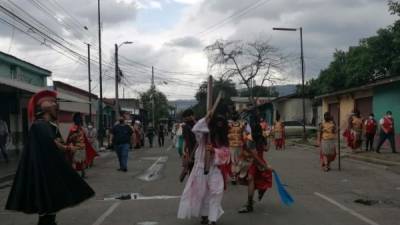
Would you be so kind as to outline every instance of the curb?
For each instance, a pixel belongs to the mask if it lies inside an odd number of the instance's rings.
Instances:
[[[359,155],[346,153],[342,153],[341,156],[341,158],[350,158],[352,159],[366,162],[371,163],[387,166],[400,166],[400,162],[397,162],[379,159],[367,157]],[[291,144],[308,148],[312,147],[313,148],[317,147],[313,145],[311,145],[301,144],[293,142],[290,142],[290,145]]]
[[[350,158],[354,159],[368,162],[382,165],[389,166],[400,166],[400,162],[397,162],[385,160],[373,158],[357,155],[349,154],[347,156]]]

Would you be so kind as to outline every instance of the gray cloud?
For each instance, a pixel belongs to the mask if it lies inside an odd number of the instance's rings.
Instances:
[[[269,0],[239,17],[226,20],[223,25],[219,24],[212,29],[200,34],[199,33],[239,10],[259,0],[244,1],[240,0],[206,0],[193,5],[188,5],[178,27],[172,35],[160,34],[160,40],[155,39],[156,44],[144,44],[152,42],[145,40],[150,34],[135,33],[133,28],[138,9],[133,2],[129,4],[124,1],[110,0],[102,0],[103,36],[103,63],[111,64],[103,68],[105,76],[104,86],[105,96],[113,96],[114,92],[112,76],[114,76],[113,63],[113,47],[105,44],[126,40],[136,41],[133,45],[125,46],[120,52],[121,56],[148,65],[153,65],[173,71],[185,71],[190,70],[182,61],[188,54],[203,53],[203,43],[209,43],[216,39],[250,40],[261,37],[269,39],[271,44],[279,48],[283,53],[291,56],[288,68],[283,71],[285,75],[295,82],[299,77],[299,34],[292,32],[280,32],[272,31],[272,27],[277,26],[298,27],[302,26],[304,30],[304,48],[306,67],[306,79],[316,76],[320,70],[328,65],[335,49],[345,49],[349,46],[356,45],[359,39],[374,35],[377,29],[384,27],[392,23],[397,18],[388,14],[386,1],[382,0]],[[66,22],[71,26],[70,30],[36,8],[29,1],[23,0],[12,1],[26,10],[61,36],[76,45],[76,49],[86,55],[86,49],[83,42],[89,41],[93,44],[92,53],[97,58],[97,1],[89,0],[57,0],[75,19],[72,19],[60,9],[50,3],[46,5],[66,17]],[[40,66],[53,70],[55,79],[62,79],[80,87],[85,88],[86,67],[59,55],[53,51],[20,33],[15,32],[11,53]],[[131,88],[142,92],[147,87],[151,74],[149,68],[122,61],[125,72],[131,77],[131,82],[136,85]],[[195,88],[182,87],[176,92],[176,87],[171,84],[159,87],[174,93],[193,93]],[[158,71],[155,75],[163,77],[171,77],[195,82],[199,82],[202,78],[169,74],[162,74]],[[0,23],[0,39],[7,43],[13,30]],[[97,84],[98,65],[92,65],[92,73]],[[0,44],[1,50],[7,52],[8,44]],[[172,1],[162,0],[161,4],[171,4]],[[83,30],[82,25],[89,27],[89,31]],[[160,21],[164,14],[160,9]],[[124,32],[126,28],[130,28],[129,32]],[[112,40],[116,38],[122,40]]]
[[[298,33],[272,31],[272,27],[276,26],[289,27],[298,27],[302,26],[304,30],[304,49],[306,58],[307,78],[318,75],[319,71],[327,66],[335,49],[346,49],[350,46],[358,44],[359,39],[374,35],[377,29],[385,27],[393,22],[396,18],[390,15],[387,10],[386,1],[378,0],[354,0],[350,1],[346,0],[304,0],[300,1],[286,0],[270,0],[239,17],[231,19],[226,27],[230,26],[235,32],[231,35],[224,38],[231,39],[251,39],[261,33],[265,33],[267,37],[271,39],[271,43],[279,48],[286,53],[295,56],[291,71],[297,72],[299,65],[298,57],[300,53]],[[248,6],[251,2],[247,1],[236,1],[237,4],[233,4],[228,0],[211,0],[204,2],[199,12],[204,14],[211,11],[227,16],[238,10]],[[210,36],[219,34],[217,30],[209,34]],[[255,0],[253,2],[259,2]]]
[[[203,46],[202,42],[197,38],[195,37],[189,36],[188,36],[181,38],[176,38],[164,44],[167,46],[177,47],[188,48],[202,48]]]

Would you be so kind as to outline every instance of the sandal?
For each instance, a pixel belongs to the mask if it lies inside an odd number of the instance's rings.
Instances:
[[[239,209],[238,212],[239,213],[248,213],[253,212],[253,206],[249,205],[245,205],[245,206]]]

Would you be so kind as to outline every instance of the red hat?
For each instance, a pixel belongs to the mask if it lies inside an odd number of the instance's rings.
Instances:
[[[46,100],[53,99],[57,97],[57,92],[49,90],[42,90],[32,96],[29,101],[28,106],[28,118],[31,123],[33,120],[34,122],[37,111],[36,113],[36,107]]]

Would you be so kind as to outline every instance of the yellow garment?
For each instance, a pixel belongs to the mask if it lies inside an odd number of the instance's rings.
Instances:
[[[363,125],[362,119],[354,116],[352,118],[352,128],[357,131],[361,131],[362,129],[362,123]]]
[[[237,121],[231,121],[229,124],[229,130],[228,134],[229,144],[230,147],[242,147],[243,143],[243,142],[242,138],[244,125],[241,123]]]
[[[333,121],[329,121],[331,122],[323,122],[321,125],[322,136],[322,140],[331,140],[336,138],[336,136],[335,125]]]
[[[276,121],[274,125],[274,131],[277,132],[282,132],[284,128],[283,123],[280,121]]]

